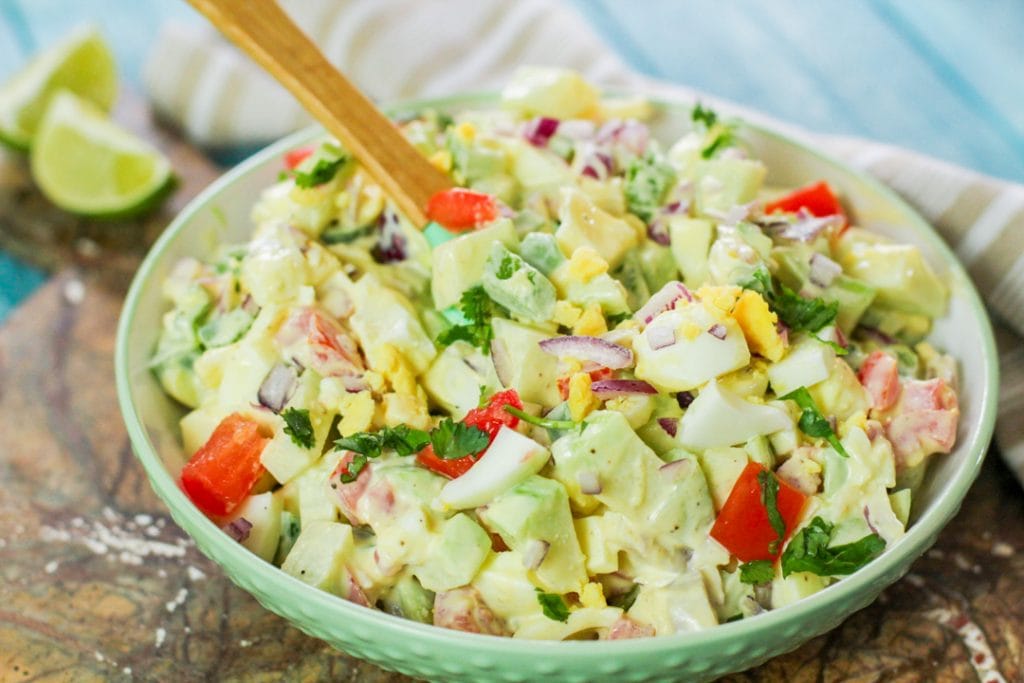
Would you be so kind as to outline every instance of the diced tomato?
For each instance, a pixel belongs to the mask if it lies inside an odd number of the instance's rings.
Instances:
[[[767,509],[762,501],[762,493],[758,475],[766,469],[757,462],[750,462],[741,473],[709,533],[742,562],[777,559],[786,540],[791,534],[799,520],[807,500],[805,495],[771,473],[778,483],[777,507],[785,527],[783,538],[779,539],[769,521]],[[775,553],[771,551],[770,545],[778,539]]]
[[[493,441],[502,425],[514,430],[518,425],[520,419],[504,410],[506,404],[522,410],[523,404],[514,388],[493,395],[486,406],[471,409],[462,420],[465,424],[476,427],[487,433],[489,445]],[[480,453],[455,459],[442,459],[435,455],[432,445],[428,445],[416,455],[418,460],[423,466],[450,478],[457,478],[469,470],[480,457]]]
[[[260,456],[271,435],[265,426],[238,413],[233,413],[222,420],[207,441],[191,458],[184,467],[181,474],[181,485],[190,498],[205,514],[218,516],[229,514],[247,497],[265,470],[260,461]]]
[[[325,312],[316,307],[297,308],[280,328],[275,336],[284,357],[289,357],[316,371],[322,376],[357,376],[362,374],[365,368],[356,343],[345,329]]]
[[[898,363],[892,355],[880,350],[874,350],[863,362],[858,372],[858,379],[872,397],[872,404],[874,409],[881,411],[887,410],[895,404],[900,394],[900,389],[898,373]]]
[[[284,164],[288,170],[293,170],[314,152],[315,148],[311,146],[294,149],[288,152],[284,156]]]
[[[441,191],[432,196],[426,208],[426,217],[453,231],[469,231],[498,218],[498,206],[494,195],[459,187]]]
[[[842,216],[844,228],[848,222],[846,214],[838,198],[828,183],[824,181],[819,182],[799,188],[786,195],[765,204],[764,210],[766,214],[781,212],[788,213],[795,213],[802,209],[808,210],[813,216],[822,217],[836,215]]]
[[[918,464],[923,458],[935,453],[949,453],[955,444],[957,426],[960,414],[956,392],[943,378],[934,378],[927,380],[905,380],[891,416],[885,423],[885,433],[893,447],[898,471]]]

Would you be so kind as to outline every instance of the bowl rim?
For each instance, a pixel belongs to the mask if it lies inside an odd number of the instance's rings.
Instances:
[[[962,465],[924,518],[920,517],[888,551],[851,575],[814,594],[783,607],[749,618],[698,631],[619,641],[553,641],[520,639],[462,632],[421,623],[360,606],[295,579],[273,564],[261,560],[241,545],[233,542],[187,498],[165,467],[136,409],[129,374],[129,337],[143,287],[165,251],[195,215],[207,209],[229,185],[288,150],[311,141],[325,133],[315,124],[275,141],[232,168],[188,202],[152,246],[134,276],[119,317],[114,358],[118,401],[133,448],[154,490],[172,512],[175,520],[232,579],[233,568],[247,564],[248,583],[259,585],[261,591],[298,604],[315,605],[322,617],[342,619],[350,628],[364,628],[373,634],[415,638],[428,645],[456,645],[469,652],[531,657],[539,654],[583,661],[599,654],[636,660],[667,649],[685,649],[697,652],[798,622],[829,604],[857,603],[857,597],[882,583],[901,562],[907,562],[900,575],[930,546],[959,509],[985,458],[995,425],[999,373],[995,341],[988,314],[973,283],[951,249],[919,213],[883,182],[798,140],[758,124],[742,121],[743,128],[792,147],[865,184],[909,217],[908,225],[963,284],[957,290],[965,298],[982,338],[984,380],[977,399],[981,402],[980,424],[970,440],[960,445],[968,451]],[[405,100],[384,108],[390,115],[423,108],[451,109],[495,101],[497,92],[472,92],[442,97]],[[648,96],[648,101],[661,111],[692,107],[693,100]]]

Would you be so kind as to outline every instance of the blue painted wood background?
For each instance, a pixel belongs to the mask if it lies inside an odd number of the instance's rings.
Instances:
[[[649,75],[689,85],[818,131],[862,136],[900,145],[1001,178],[1024,181],[1024,0],[570,0],[632,67]],[[201,20],[181,0],[0,0],[0,80],[6,80],[33,52],[54,42],[75,26],[88,20],[99,24],[114,47],[125,81],[137,84],[141,64],[160,24],[170,18]],[[0,320],[45,278],[45,274],[0,254]]]

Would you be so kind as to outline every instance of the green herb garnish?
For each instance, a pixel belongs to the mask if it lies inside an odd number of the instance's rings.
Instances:
[[[606,318],[609,329],[612,329],[622,322],[632,317],[632,314],[628,312],[621,312],[607,315]]]
[[[511,405],[505,405],[503,410],[530,424],[552,430],[569,430],[586,424],[584,423],[579,423],[569,420],[555,420],[531,415]]]
[[[469,322],[459,325],[455,325],[442,332],[437,338],[437,342],[443,346],[447,346],[459,340],[464,340],[485,352],[489,352],[490,343],[493,338],[493,331],[490,321],[492,317],[502,311],[501,307],[492,301],[480,284],[465,291],[460,298],[459,309],[464,317]]]
[[[886,543],[878,534],[872,533],[854,542],[829,548],[835,526],[817,515],[809,524],[798,532],[790,542],[782,556],[781,565],[784,578],[794,572],[807,572],[822,576],[834,576],[849,575],[879,555],[886,548]]]
[[[342,483],[353,482],[370,459],[379,457],[385,448],[394,449],[399,456],[409,456],[422,450],[431,441],[429,432],[411,428],[405,425],[401,425],[394,427],[386,427],[376,432],[361,432],[335,441],[335,450],[348,450],[355,454],[346,469],[340,476]]]
[[[740,565],[740,582],[747,584],[759,585],[770,583],[774,578],[775,574],[773,563],[769,560],[755,560]]]
[[[794,331],[803,331],[816,332],[834,321],[838,313],[838,302],[825,302],[822,298],[808,299],[801,296],[781,283],[776,287],[771,275],[764,267],[760,267],[752,274],[752,279],[740,285],[746,289],[750,289],[762,295],[781,321]]]
[[[695,123],[703,125],[707,129],[712,128],[717,122],[717,113],[713,110],[709,108],[705,108],[701,102],[697,102],[694,107],[691,113],[691,120]]]
[[[774,556],[778,551],[779,545],[782,541],[786,532],[785,523],[778,509],[777,500],[779,488],[778,481],[773,473],[763,468],[758,474],[757,478],[761,493],[761,501],[766,510],[769,522],[776,535],[776,539],[770,542],[768,548],[769,552]]]
[[[547,618],[564,623],[567,622],[570,614],[569,610],[562,596],[557,594],[546,593],[538,588],[536,590],[538,602],[541,606],[544,614]]]
[[[487,433],[475,426],[468,425],[462,422],[455,422],[450,418],[445,418],[430,434],[430,440],[436,456],[442,459],[457,459],[470,455],[474,455],[487,448],[489,444],[489,437]]]
[[[322,158],[316,161],[312,169],[308,171],[300,171],[296,170],[294,174],[294,181],[297,187],[308,189],[314,187],[324,184],[332,180],[345,164],[348,159],[345,155],[334,159]]]
[[[705,108],[699,101],[694,107],[691,113],[691,119],[697,126],[702,127],[712,140],[701,149],[701,157],[705,159],[711,158],[721,149],[735,144],[735,134],[733,126],[720,122],[716,112],[709,108]]]
[[[509,280],[515,272],[520,268],[521,262],[517,257],[511,254],[505,254],[496,273],[496,277],[501,280]]]
[[[838,438],[831,424],[820,412],[806,387],[800,387],[781,397],[780,400],[791,400],[797,403],[802,410],[798,423],[800,430],[808,436],[825,439],[839,455],[849,458],[849,454]]]
[[[309,415],[308,409],[288,408],[281,413],[281,416],[285,422],[284,433],[288,435],[294,444],[307,449],[313,448],[315,438],[313,429]]]

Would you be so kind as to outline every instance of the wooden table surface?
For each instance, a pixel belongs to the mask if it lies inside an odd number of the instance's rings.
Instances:
[[[161,212],[142,221],[109,225],[73,219],[49,206],[31,185],[23,160],[5,153],[0,165],[0,247],[57,273],[0,326],[0,513],[0,681],[101,681],[304,680],[400,681],[404,679],[348,657],[294,629],[224,578],[170,519],[132,455],[117,406],[112,363],[115,323],[132,273],[147,247],[174,213],[219,172],[216,167],[169,132],[152,123],[139,97],[129,97],[116,117],[167,151],[185,182]],[[941,535],[938,544],[872,606],[848,619],[841,627],[761,667],[731,678],[738,681],[962,681],[976,676],[972,658],[982,671],[1000,671],[1006,681],[1024,681],[1024,495],[993,453],[955,521]],[[993,658],[973,643],[975,625]]]

